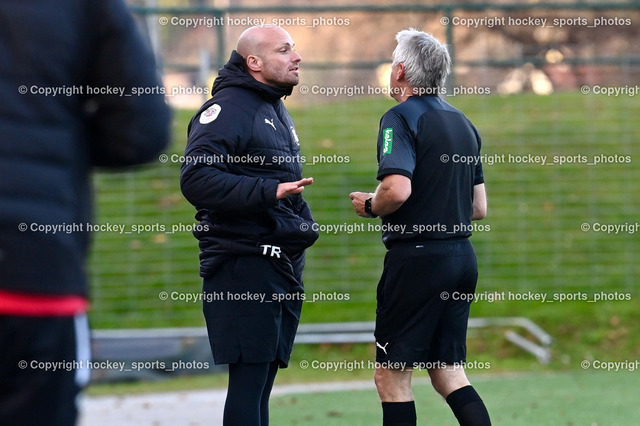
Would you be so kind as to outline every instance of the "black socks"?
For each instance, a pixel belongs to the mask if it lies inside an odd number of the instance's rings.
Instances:
[[[480,397],[472,386],[468,385],[453,392],[447,396],[446,401],[449,405],[458,421],[461,426],[491,426],[491,421],[487,409]]]
[[[416,426],[416,413],[414,400],[407,402],[382,402],[383,416],[383,426]]]

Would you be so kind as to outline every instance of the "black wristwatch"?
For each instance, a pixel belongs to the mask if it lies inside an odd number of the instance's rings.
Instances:
[[[364,210],[371,218],[375,218],[378,217],[377,215],[372,212],[372,204],[371,206],[372,201],[372,197],[371,197],[367,199],[366,198],[364,205]]]

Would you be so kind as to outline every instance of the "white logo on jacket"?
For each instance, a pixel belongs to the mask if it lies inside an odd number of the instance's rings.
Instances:
[[[294,140],[297,145],[300,145],[299,139],[296,131],[294,126],[290,126],[290,129],[293,136]]]
[[[214,104],[208,108],[203,112],[202,112],[198,121],[202,124],[207,124],[213,122],[218,116],[221,111],[221,107],[218,104]]]
[[[264,120],[265,124],[268,124],[272,126],[275,131],[276,129],[276,128],[273,122],[275,120],[273,119],[269,120],[265,118]]]

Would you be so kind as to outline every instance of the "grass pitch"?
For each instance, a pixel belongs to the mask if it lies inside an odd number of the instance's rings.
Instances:
[[[471,380],[485,402],[494,425],[515,426],[549,425],[564,426],[627,426],[636,424],[640,411],[635,393],[631,390],[637,386],[637,372],[601,372],[575,372],[515,375],[489,375],[473,376]],[[375,390],[292,395],[273,398],[271,402],[271,423],[281,425],[321,426],[332,425],[368,426],[382,424],[382,413]],[[413,387],[419,425],[454,426],[458,424],[448,406],[432,388],[422,380],[422,384]]]

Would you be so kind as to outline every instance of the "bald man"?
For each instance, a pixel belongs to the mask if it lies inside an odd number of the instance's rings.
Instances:
[[[181,169],[181,188],[184,195],[196,208],[199,225],[194,233],[200,244],[200,274],[203,278],[203,308],[215,364],[229,364],[229,382],[223,425],[268,426],[268,400],[278,368],[285,368],[289,360],[304,298],[302,275],[305,251],[318,237],[310,210],[301,193],[314,182],[312,178],[303,178],[299,141],[294,124],[280,98],[291,94],[299,79],[300,57],[289,34],[279,26],[250,27],[240,36],[236,49],[213,83],[213,97],[201,107],[189,124],[185,161]]]

